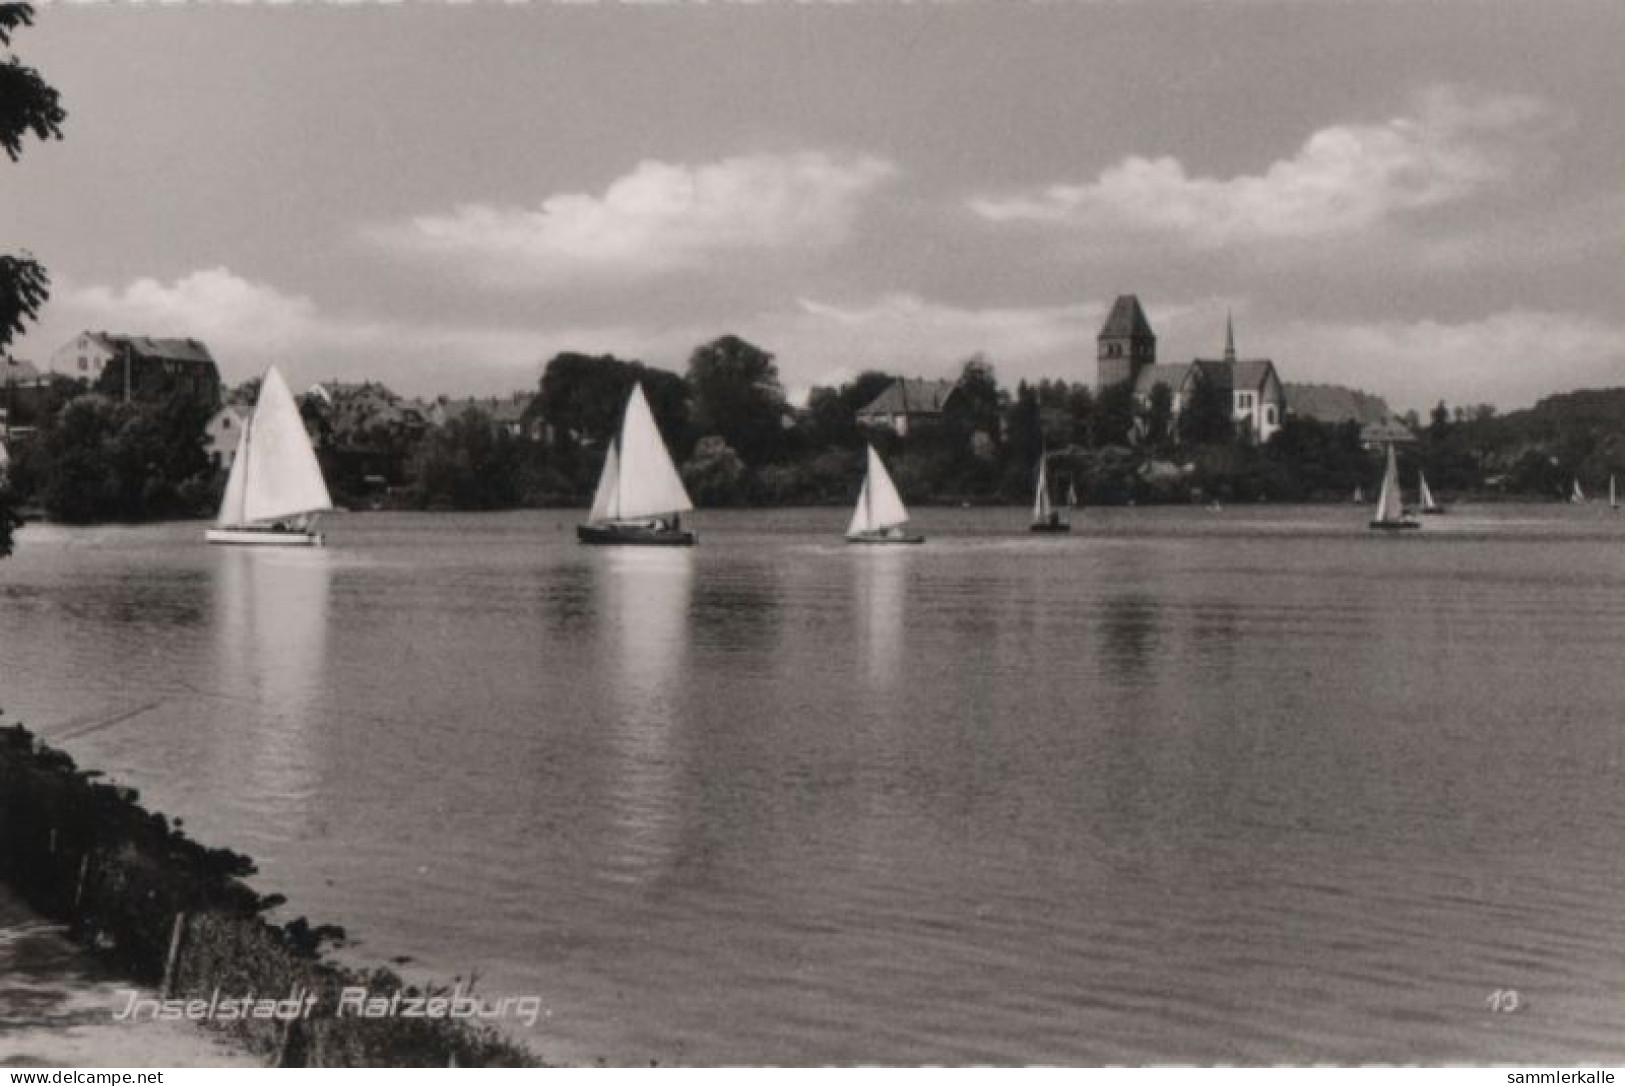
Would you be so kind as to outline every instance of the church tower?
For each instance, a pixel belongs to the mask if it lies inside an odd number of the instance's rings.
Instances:
[[[1135,295],[1122,295],[1117,298],[1097,338],[1097,392],[1126,381],[1132,382],[1143,368],[1156,363],[1156,338]]]

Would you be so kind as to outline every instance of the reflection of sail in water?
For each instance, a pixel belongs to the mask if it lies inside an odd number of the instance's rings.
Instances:
[[[872,686],[879,688],[892,688],[898,683],[903,647],[908,575],[914,555],[911,551],[886,549],[871,551],[867,549],[853,555],[858,618],[861,625],[859,651],[864,655],[864,669]]]
[[[222,700],[208,735],[198,740],[213,744],[212,760],[218,767],[212,779],[232,783],[233,801],[250,805],[269,828],[274,820],[278,837],[303,828],[311,814],[310,799],[318,783],[319,753],[313,739],[321,725],[319,701],[325,674],[330,568],[327,550],[272,551],[225,547],[215,552],[217,618],[213,627]]]
[[[647,548],[616,549],[604,551],[600,568],[605,635],[612,641],[607,657],[612,661],[610,740],[615,758],[608,800],[611,819],[616,831],[611,859],[616,873],[637,880],[659,873],[667,865],[675,846],[679,812],[672,738],[682,719],[681,695],[684,690],[693,553],[685,549]]]

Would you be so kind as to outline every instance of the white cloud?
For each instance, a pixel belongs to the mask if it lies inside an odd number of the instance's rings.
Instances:
[[[546,197],[535,210],[465,203],[449,214],[425,215],[370,231],[374,239],[397,249],[453,259],[482,280],[516,288],[571,281],[586,276],[647,276],[700,266],[713,257],[730,252],[831,246],[846,238],[864,197],[897,172],[889,162],[873,156],[839,157],[808,151],[786,155],[753,154],[695,166],[646,160],[610,184],[601,195],[561,194]]]
[[[973,353],[984,352],[994,364],[1002,382],[1013,384],[1020,377],[1063,377],[1070,380],[1093,380],[1094,337],[1105,311],[1098,303],[1060,306],[961,308],[906,293],[892,293],[864,305],[846,306],[802,298],[793,311],[764,313],[745,323],[742,334],[775,353],[786,385],[835,384],[871,368],[913,376],[950,376]]]
[[[1516,309],[1456,324],[1437,321],[1346,323],[1291,322],[1260,332],[1259,345],[1267,346],[1285,381],[1320,381],[1344,384],[1384,396],[1398,411],[1412,406],[1424,410],[1442,398],[1451,404],[1492,403],[1505,410],[1526,406],[1545,396],[1582,387],[1616,387],[1625,383],[1625,326],[1574,313]]]
[[[1517,165],[1516,147],[1548,111],[1535,99],[1513,96],[1485,96],[1450,88],[1436,88],[1421,96],[1413,114],[1379,124],[1330,126],[1313,133],[1292,157],[1273,162],[1263,172],[1224,179],[1191,175],[1178,158],[1133,155],[1104,170],[1092,183],[1053,185],[1038,191],[971,200],[972,210],[991,222],[1062,225],[1107,235],[1126,230],[1168,235],[1205,249],[1256,241],[1313,240],[1353,235],[1379,225],[1397,215],[1460,200],[1509,177]]]
[[[313,300],[217,267],[192,272],[169,283],[145,276],[120,287],[63,282],[40,328],[30,333],[31,353],[40,358],[83,328],[200,339],[210,347],[227,382],[239,382],[273,361],[289,370],[296,381],[331,376],[370,376],[389,382],[405,379],[406,391],[456,391],[472,382],[481,392],[533,384],[537,359],[550,342],[575,345],[618,336],[615,329],[535,331],[527,329],[455,326],[326,313]]]

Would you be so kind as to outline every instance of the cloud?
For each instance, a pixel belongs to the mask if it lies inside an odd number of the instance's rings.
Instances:
[[[1012,383],[1022,377],[1056,376],[1074,380],[1093,380],[1094,336],[1105,313],[1101,304],[1018,307],[961,308],[908,293],[890,293],[866,304],[843,306],[813,299],[800,299],[793,310],[764,313],[745,323],[742,334],[775,353],[787,387],[840,383],[869,368],[913,376],[948,376],[956,373],[964,359],[981,351],[993,362],[1002,382]]]
[[[573,344],[618,336],[617,329],[558,330],[548,333],[519,328],[459,326],[327,313],[307,296],[287,293],[270,284],[243,278],[223,266],[195,271],[167,283],[151,277],[138,278],[122,287],[64,283],[32,341],[50,345],[41,354],[85,328],[200,339],[210,347],[227,382],[239,382],[273,361],[304,380],[334,375],[375,377],[390,382],[404,377],[420,391],[455,391],[470,379],[487,391],[534,383],[536,361],[551,340]]]
[[[1538,100],[1516,96],[1486,96],[1443,86],[1421,95],[1413,114],[1380,124],[1331,126],[1314,132],[1292,157],[1271,163],[1263,172],[1224,179],[1191,175],[1178,158],[1131,155],[1084,184],[1054,184],[1037,191],[971,200],[971,210],[990,222],[1058,225],[1107,235],[1127,231],[1168,235],[1209,250],[1239,243],[1314,240],[1356,235],[1404,214],[1461,200],[1510,177],[1520,163],[1516,150],[1548,112]]]
[[[726,253],[834,246],[848,235],[864,197],[897,172],[892,164],[875,156],[841,157],[807,150],[796,154],[739,156],[696,166],[645,160],[598,195],[562,194],[548,196],[535,210],[465,203],[449,214],[424,215],[369,231],[373,239],[397,250],[451,259],[487,282],[519,288],[573,281],[584,277],[642,277],[698,267]]]
[[[1273,329],[1261,329],[1258,341],[1275,360],[1284,381],[1332,381],[1383,395],[1395,409],[1425,409],[1441,399],[1451,404],[1492,403],[1505,410],[1528,405],[1542,397],[1576,388],[1619,386],[1625,371],[1625,325],[1567,312],[1516,309],[1454,324],[1435,320],[1337,323],[1289,322]]]

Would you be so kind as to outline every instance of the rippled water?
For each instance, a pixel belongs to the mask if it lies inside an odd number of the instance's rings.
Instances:
[[[479,973],[479,991],[542,994],[549,1016],[523,1035],[549,1057],[574,1062],[1202,1062],[1613,1060],[1625,1059],[1625,787],[1625,521],[1598,507],[1462,508],[1411,539],[1373,538],[1362,509],[1126,510],[1086,514],[1071,538],[1029,538],[1021,511],[925,511],[925,548],[846,548],[843,510],[701,515],[693,552],[578,548],[571,513],[335,517],[326,552],[274,553],[204,547],[199,525],[73,530],[33,524],[0,570],[0,704],[82,760],[136,787],[200,838],[255,855],[260,888],[289,895],[289,911],[348,925],[373,960],[404,954],[439,975]],[[1490,1009],[1496,990],[1519,993],[1512,1014]]]

